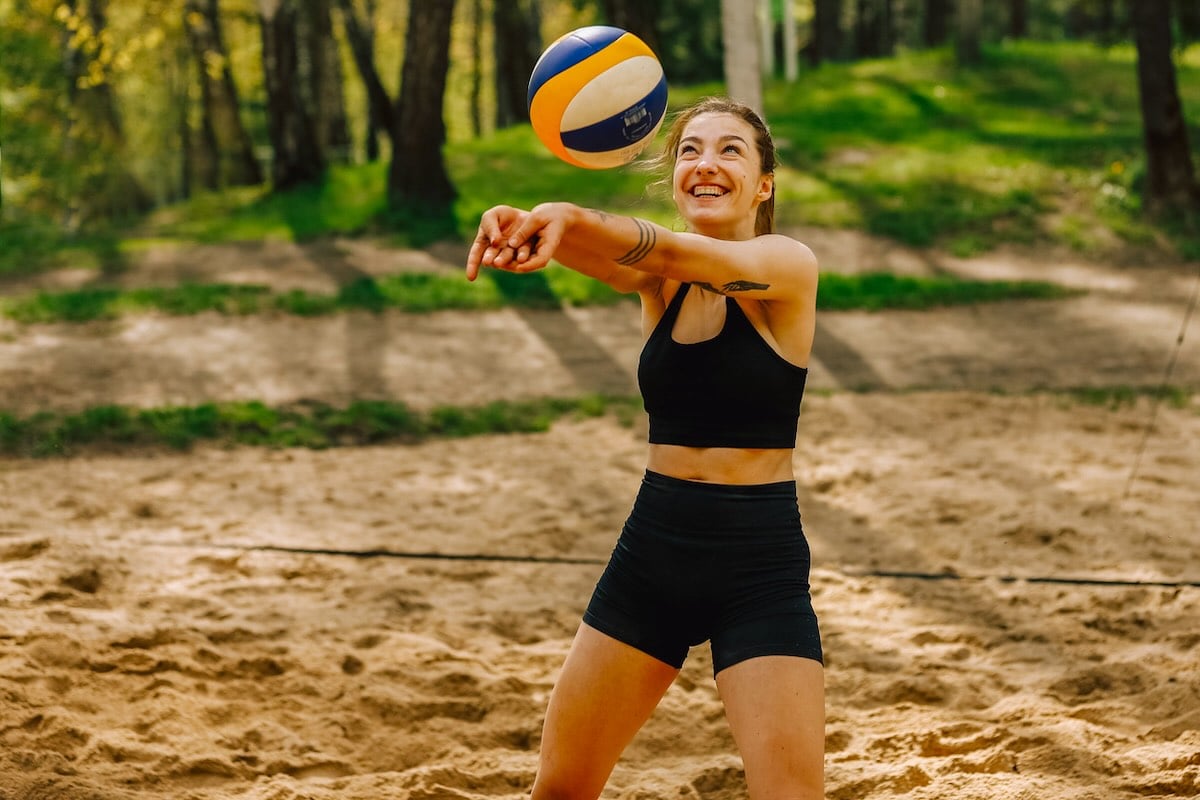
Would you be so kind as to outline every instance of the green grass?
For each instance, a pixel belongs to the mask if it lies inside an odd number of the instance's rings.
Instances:
[[[186,451],[202,441],[223,446],[301,447],[314,449],[385,444],[409,444],[436,438],[457,438],[493,434],[545,432],[556,421],[566,418],[592,418],[610,414],[628,426],[643,412],[639,398],[592,395],[574,398],[547,398],[525,401],[498,401],[478,406],[442,406],[422,413],[398,402],[360,401],[341,408],[315,402],[275,408],[256,401],[202,404],[197,406],[138,409],[112,405],[94,407],[74,413],[38,412],[23,418],[0,410],[0,455],[20,457],[67,457],[83,452],[108,452],[142,448],[166,448]],[[1196,398],[1190,389],[1174,386],[1126,386],[1122,387],[1078,388],[1048,393],[1064,402],[1106,406],[1114,409],[1133,405],[1141,398],[1161,398],[1176,408],[1189,408]],[[834,390],[813,391],[817,394],[832,395]]]
[[[1077,292],[1051,283],[1036,281],[978,281],[944,277],[931,278],[900,276],[889,273],[870,273],[855,275],[825,273],[820,276],[817,305],[820,310],[870,310],[899,309],[918,310],[937,307],[1021,299],[1054,299],[1069,296]]]
[[[636,295],[622,295],[603,284],[557,266],[527,276],[488,270],[473,284],[458,275],[403,273],[377,279],[365,277],[342,287],[336,294],[318,294],[297,290],[277,294],[262,286],[217,284],[123,290],[104,288],[42,293],[0,300],[0,314],[22,323],[83,322],[118,318],[125,314],[153,311],[174,315],[188,315],[208,311],[239,315],[275,311],[304,316],[315,316],[354,310],[424,312],[454,309],[473,310],[505,307],[556,308],[566,305],[602,305],[635,299]],[[927,278],[895,276],[889,273],[846,275],[827,273],[820,278],[818,308],[833,310],[917,309],[1018,299],[1052,299],[1073,293],[1052,283],[1029,281],[974,281],[945,277]]]
[[[141,447],[166,447],[185,450],[202,441],[228,445],[323,448],[391,443],[409,443],[431,438],[454,438],[489,434],[542,432],[563,417],[597,417],[611,412],[628,424],[641,409],[640,402],[634,398],[590,396],[575,398],[550,398],[519,402],[499,401],[472,407],[444,406],[420,413],[398,402],[362,401],[340,408],[314,403],[275,409],[259,402],[209,403],[197,406],[137,409],[109,405],[91,408],[74,414],[39,412],[23,418],[0,411],[0,454],[27,457],[69,456],[85,449],[102,450]]]
[[[1068,390],[1065,395],[1071,400],[1088,405],[1102,406],[1111,409],[1115,409],[1134,406],[1140,398],[1148,398],[1164,401],[1173,408],[1186,408],[1191,404],[1194,394],[1192,390],[1178,386],[1126,386],[1088,387],[1080,387]]]

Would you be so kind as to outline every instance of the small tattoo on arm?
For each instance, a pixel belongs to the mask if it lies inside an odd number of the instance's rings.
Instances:
[[[740,280],[730,282],[724,285],[723,289],[725,293],[758,290],[764,290],[769,289],[769,284],[755,282],[744,280]]]
[[[769,289],[769,284],[760,283],[743,280],[738,280],[727,283],[719,289],[708,283],[702,282],[696,282],[695,285],[703,289],[719,294],[730,294],[736,292],[740,292],[756,290],[764,290]]]
[[[650,224],[640,219],[633,219],[639,233],[638,243],[624,255],[616,259],[616,263],[626,266],[631,266],[643,260],[654,248],[656,244],[656,232]]]

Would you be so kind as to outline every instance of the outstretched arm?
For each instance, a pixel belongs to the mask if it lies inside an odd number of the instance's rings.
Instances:
[[[623,293],[640,292],[655,288],[661,279],[599,255],[587,248],[572,247],[570,243],[563,243],[555,233],[557,225],[548,225],[546,231],[536,230],[530,234],[521,234],[521,243],[510,246],[510,240],[531,216],[531,212],[507,206],[496,206],[483,213],[477,235],[467,258],[466,275],[469,280],[475,280],[481,267],[491,267],[513,272],[529,272],[545,267],[552,258],[576,271],[601,281]]]
[[[486,228],[483,223],[468,262],[468,277],[480,264],[520,272],[542,269],[551,259],[610,283],[632,285],[635,291],[647,282],[658,283],[664,278],[695,283],[717,292],[762,300],[802,300],[815,290],[816,262],[809,248],[786,236],[766,235],[747,240],[724,240],[691,233],[675,232],[645,220],[581,208],[568,203],[548,203],[526,212],[498,216]]]

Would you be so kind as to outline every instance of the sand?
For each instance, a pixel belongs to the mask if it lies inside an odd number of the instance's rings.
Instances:
[[[533,777],[544,705],[589,594],[628,509],[643,469],[645,424],[608,418],[563,420],[546,433],[320,451],[212,447],[78,455],[68,459],[0,459],[0,797],[4,800],[352,800],[523,797]],[[1200,796],[1200,495],[1200,415],[1192,404],[1086,405],[1057,391],[1074,386],[1152,386],[1161,380],[1195,280],[1195,265],[1115,267],[1007,253],[966,261],[880,248],[879,242],[808,231],[847,261],[834,267],[1053,279],[1087,291],[1071,299],[919,313],[824,313],[795,458],[802,515],[814,554],[813,593],[827,651],[828,798],[1128,799]],[[150,405],[252,397],[274,403],[387,396],[418,407],[628,388],[639,342],[635,308],[558,311],[356,315],[316,319],[145,316],[82,326],[0,324],[0,409],[72,409],[104,402]],[[605,798],[744,798],[744,778],[702,646],[616,769]],[[452,268],[453,252],[387,252],[358,241],[304,248],[288,245],[154,252],[119,279],[126,283],[228,279],[318,290],[349,275]],[[1190,323],[1172,383],[1200,390],[1200,321]],[[4,286],[5,293],[92,280],[66,271]]]

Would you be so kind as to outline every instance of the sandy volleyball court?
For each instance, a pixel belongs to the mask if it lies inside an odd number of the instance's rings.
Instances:
[[[642,471],[644,424],[607,418],[562,421],[546,433],[321,451],[238,448],[84,454],[68,459],[0,459],[0,798],[7,800],[352,800],[523,797],[533,776],[543,707],[585,603],[632,500]],[[1075,299],[921,313],[824,314],[795,462],[828,663],[827,789],[830,799],[998,800],[1184,798],[1200,794],[1200,405],[1088,405],[1049,388],[1155,385],[1179,330],[1195,268],[1118,269],[997,257],[935,266],[981,277],[1052,277],[1088,291]],[[274,403],[384,395],[420,407],[617,388],[629,380],[638,345],[636,315],[624,307],[546,314],[345,315],[314,320],[139,317],[101,325],[0,328],[0,408],[24,412],[116,402],[147,405],[256,397]],[[605,798],[744,798],[744,781],[703,647],[698,649],[613,776]],[[336,258],[362,272],[449,266],[434,256],[340,249]],[[277,281],[319,288],[324,255],[298,249],[275,263]],[[1200,322],[1191,323],[1172,383],[1200,388]],[[125,280],[176,280],[181,261],[162,260]]]

